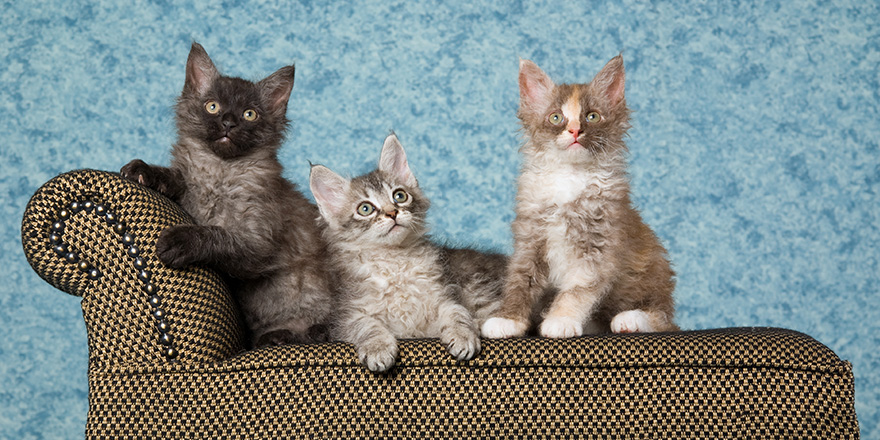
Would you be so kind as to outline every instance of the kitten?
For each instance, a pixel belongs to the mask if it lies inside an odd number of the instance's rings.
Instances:
[[[341,276],[340,318],[335,332],[343,340],[355,345],[360,361],[373,372],[384,372],[393,366],[397,355],[397,338],[439,338],[457,360],[471,360],[480,350],[478,329],[484,319],[496,310],[500,296],[506,257],[464,249],[452,249],[432,244],[426,235],[425,219],[429,205],[409,167],[404,150],[395,135],[391,134],[385,140],[377,171],[349,180],[320,165],[312,166],[310,186],[326,226],[324,233],[330,248],[333,262]]]
[[[626,164],[627,148],[623,139],[629,127],[629,111],[624,100],[624,66],[622,56],[616,56],[588,84],[556,85],[537,65],[527,60],[521,60],[519,78],[521,101],[519,113],[526,139],[521,151],[524,161],[519,179],[515,219],[512,225],[514,248],[507,274],[503,303],[498,314],[483,324],[482,336],[496,338],[522,336],[544,315],[539,330],[541,336],[559,338],[611,331],[615,333],[670,331],[679,329],[673,322],[674,306],[673,300],[674,276],[665,249],[631,204]]]
[[[326,331],[321,331],[330,312],[332,295],[330,277],[325,268],[326,248],[316,221],[317,209],[282,174],[282,166],[276,158],[288,125],[286,110],[294,79],[294,66],[286,66],[257,83],[220,74],[201,45],[193,43],[187,62],[185,84],[175,109],[179,138],[173,147],[170,167],[148,165],[140,160],[133,160],[121,169],[122,176],[157,190],[180,204],[196,221],[196,225],[177,225],[162,231],[156,245],[159,259],[169,267],[180,268],[193,264],[209,265],[226,274],[250,330],[252,347],[326,339]]]

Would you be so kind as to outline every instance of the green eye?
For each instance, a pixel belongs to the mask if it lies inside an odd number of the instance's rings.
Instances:
[[[599,113],[595,112],[589,112],[586,116],[586,121],[591,123],[598,122],[601,120],[601,116]]]
[[[555,125],[559,125],[560,124],[564,121],[564,116],[560,113],[553,113],[548,116],[548,120],[551,124]]]
[[[401,190],[396,190],[393,194],[393,198],[395,203],[403,203],[409,200],[409,196],[405,191]]]
[[[211,114],[215,114],[219,113],[220,109],[220,104],[215,101],[210,101],[206,102],[205,107],[206,111]]]
[[[258,115],[256,111],[252,109],[247,109],[243,114],[243,118],[248,121],[255,121],[258,117]]]
[[[375,207],[371,204],[367,202],[362,202],[357,208],[357,213],[362,216],[368,216],[372,214],[375,210]]]

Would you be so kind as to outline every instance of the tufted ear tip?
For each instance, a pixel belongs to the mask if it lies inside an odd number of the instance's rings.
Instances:
[[[625,72],[624,61],[621,53],[611,59],[595,77],[590,83],[608,99],[612,106],[616,106],[623,101],[625,92]]]
[[[527,113],[534,113],[543,112],[550,103],[551,97],[555,84],[549,76],[532,61],[524,59],[520,59],[519,85],[520,89],[520,109]]]
[[[380,156],[379,170],[390,174],[400,181],[408,185],[417,186],[417,181],[409,166],[404,148],[396,136],[393,132],[386,137]]]

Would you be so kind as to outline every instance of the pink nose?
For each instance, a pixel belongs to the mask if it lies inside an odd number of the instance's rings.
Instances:
[[[388,211],[384,214],[387,214],[385,215],[392,219],[396,219],[397,214],[398,216],[398,211],[396,210],[391,210],[393,211]]]

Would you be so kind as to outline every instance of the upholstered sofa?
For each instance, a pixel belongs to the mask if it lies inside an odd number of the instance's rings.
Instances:
[[[740,328],[659,334],[594,336],[563,340],[538,339],[484,340],[481,355],[468,362],[455,362],[436,340],[403,340],[398,364],[386,375],[373,374],[360,365],[351,346],[344,343],[286,346],[244,352],[242,327],[234,302],[220,276],[205,267],[175,270],[164,267],[155,256],[154,244],[161,229],[190,219],[178,206],[154,192],[107,172],[80,170],[55,177],[36,192],[23,215],[22,240],[28,260],[39,275],[60,290],[81,297],[89,348],[89,409],[86,429],[87,438],[169,439],[174,438],[557,438],[734,439],[777,438],[858,439],[852,367],[810,336],[788,330],[768,328]]]

